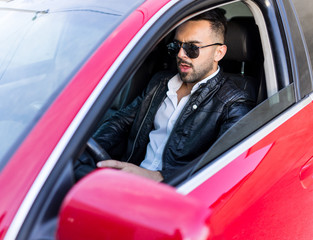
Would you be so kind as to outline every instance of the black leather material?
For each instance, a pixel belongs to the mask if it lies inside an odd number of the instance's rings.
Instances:
[[[228,48],[227,52],[225,56],[225,60],[233,60],[243,62],[249,62],[254,61],[259,58],[262,54],[260,51],[261,43],[260,45],[260,40],[258,32],[258,28],[254,21],[253,17],[235,17],[228,22],[226,35],[225,39],[225,43]]]
[[[163,152],[163,167],[162,174],[165,179],[169,177],[179,168],[185,165],[203,153],[213,144],[215,140],[250,110],[254,105],[253,101],[247,93],[239,88],[235,80],[230,77],[225,77],[221,70],[216,76],[205,84],[201,85],[200,89],[191,96],[183,111],[177,120]],[[139,165],[145,157],[146,149],[149,139],[149,134],[153,129],[153,123],[155,115],[168,90],[167,82],[174,74],[162,73],[154,77],[144,94],[133,101],[131,105],[119,111],[99,128],[94,137],[100,144],[115,159],[126,161]]]
[[[263,62],[264,62],[261,42],[258,27],[255,23],[253,17],[235,17],[229,20],[225,39],[225,43],[227,46],[227,52],[224,58],[220,63],[226,72],[233,75],[232,78],[236,79],[237,83],[239,84],[241,89],[248,91],[254,98],[256,103],[262,102],[267,96],[265,84]]]

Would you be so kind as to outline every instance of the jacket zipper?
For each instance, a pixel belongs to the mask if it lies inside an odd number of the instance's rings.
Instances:
[[[138,131],[135,138],[133,145],[132,150],[129,157],[128,158],[126,162],[129,162],[134,152],[135,148],[136,141],[138,140],[139,134],[142,128],[145,121],[150,110],[155,97],[158,91],[161,86],[162,82],[160,80],[160,82],[157,89],[156,90],[153,95],[148,108],[144,117],[141,123]]]

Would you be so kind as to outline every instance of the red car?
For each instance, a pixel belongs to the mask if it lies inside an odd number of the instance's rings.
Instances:
[[[38,0],[0,1],[0,211],[0,239],[244,239],[313,239],[313,93],[313,75],[312,71],[313,51],[313,2],[309,0],[145,0],[83,0]],[[200,159],[190,159],[190,164],[179,170],[168,182],[158,183],[120,171],[105,169],[94,171],[76,184],[73,177],[73,164],[87,145],[90,149],[90,138],[104,117],[126,105],[143,90],[154,73],[173,68],[173,60],[167,54],[166,46],[170,41],[177,26],[197,14],[217,7],[225,9],[228,22],[226,41],[228,52],[221,64],[224,71],[243,79],[241,87],[255,94],[256,105],[252,110],[216,141]]]

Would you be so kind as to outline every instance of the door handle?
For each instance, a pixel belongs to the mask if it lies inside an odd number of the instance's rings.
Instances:
[[[304,189],[313,190],[313,157],[311,157],[305,164],[301,169],[300,174],[300,180],[301,184]]]

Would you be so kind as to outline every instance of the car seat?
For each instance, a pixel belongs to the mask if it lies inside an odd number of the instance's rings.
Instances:
[[[227,46],[227,52],[224,58],[220,63],[223,68],[224,72],[236,79],[239,87],[250,93],[250,95],[254,97],[256,104],[266,99],[266,89],[265,84],[263,62],[264,60],[258,27],[255,23],[253,17],[234,17],[228,21],[227,31],[226,32],[225,43]]]

